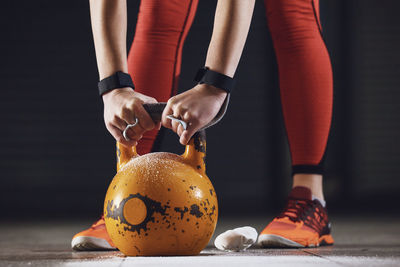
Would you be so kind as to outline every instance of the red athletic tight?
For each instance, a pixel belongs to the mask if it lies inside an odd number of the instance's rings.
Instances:
[[[170,97],[176,95],[180,72],[183,43],[189,30],[195,15],[198,0],[193,1],[181,0],[142,0],[140,6],[135,35],[128,57],[128,70],[136,87],[136,91],[155,98],[160,102],[167,102]],[[138,154],[145,154],[151,152],[157,135],[157,129],[144,134],[137,147]]]
[[[323,173],[322,163],[324,156],[331,123],[332,109],[332,73],[330,59],[320,33],[321,29],[319,18],[319,0],[265,0],[266,13],[269,28],[272,38],[278,63],[282,106],[292,159],[293,173]],[[180,0],[172,1],[142,0],[134,40],[128,58],[128,68],[138,92],[154,97],[159,101],[166,102],[171,96],[176,94],[177,86],[180,70],[182,47],[195,15],[198,0]],[[145,134],[137,148],[140,155],[151,151],[158,131],[152,131]]]

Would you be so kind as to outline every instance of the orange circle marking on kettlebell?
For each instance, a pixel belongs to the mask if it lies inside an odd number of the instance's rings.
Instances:
[[[137,225],[143,222],[147,215],[147,208],[145,204],[141,199],[137,198],[130,198],[125,204],[123,210],[123,214],[127,222],[133,225]]]

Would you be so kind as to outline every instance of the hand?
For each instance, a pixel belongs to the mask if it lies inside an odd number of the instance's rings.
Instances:
[[[111,134],[117,141],[125,146],[136,146],[139,139],[140,140],[145,132],[151,130],[155,127],[160,127],[160,123],[155,125],[149,114],[145,110],[142,105],[145,103],[157,103],[157,100],[153,98],[133,91],[131,88],[127,87],[128,88],[115,89],[103,95],[104,109],[104,118],[106,127]],[[126,132],[130,140],[126,141],[122,134],[128,124],[133,124],[135,121],[135,117],[140,121],[136,126],[131,128]]]
[[[170,98],[162,115],[162,124],[163,126],[171,129],[179,135],[181,144],[186,145],[195,132],[203,127],[215,118],[223,103],[227,94],[224,90],[205,84],[200,84],[185,92]],[[166,118],[167,115],[171,115],[184,121],[188,124],[187,130],[184,130],[181,124]]]

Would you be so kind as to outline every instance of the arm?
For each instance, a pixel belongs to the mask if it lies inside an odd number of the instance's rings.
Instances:
[[[212,38],[209,46],[205,65],[212,70],[222,73],[233,78],[247,37],[254,7],[255,0],[218,0],[215,17]],[[171,98],[168,102],[167,106],[163,114],[162,124],[166,127],[170,128],[176,132],[180,137],[180,142],[185,145],[197,130],[203,127],[214,118],[220,109],[224,101],[227,94],[224,90],[205,84],[199,84],[190,90]],[[169,114],[182,119],[190,124],[187,130],[183,130],[181,125],[166,118]]]
[[[126,0],[90,0],[90,11],[93,35],[100,80],[113,74],[118,71],[128,72],[127,67],[126,35],[127,27],[127,15]],[[153,103],[157,102],[155,99],[135,92],[130,88],[123,88],[110,91],[103,95],[104,109],[104,118],[107,129],[117,141],[127,146],[135,145],[145,131],[150,130],[156,126],[142,106],[143,103]],[[139,120],[139,125],[130,129],[128,133],[131,140],[127,142],[122,135],[122,131],[126,128],[127,124],[132,124],[136,116]]]

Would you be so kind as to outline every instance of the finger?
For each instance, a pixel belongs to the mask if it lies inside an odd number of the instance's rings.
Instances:
[[[192,137],[200,128],[200,124],[196,121],[189,123],[188,128],[182,132],[182,133],[180,136],[180,142],[182,145],[186,145]]]
[[[172,120],[171,125],[172,126],[171,129],[172,130],[176,133],[177,133],[178,127],[180,124],[180,123],[174,120]]]
[[[137,141],[141,139],[142,136],[145,131],[139,124],[134,125],[136,126],[130,127],[127,131],[127,135],[129,138],[129,139]],[[113,121],[110,123],[112,127],[117,128],[119,131],[119,133],[125,141],[125,139],[123,136],[123,132],[127,127],[128,126],[126,122],[118,117],[115,117]]]
[[[191,130],[187,130],[183,131],[181,135],[180,136],[180,142],[182,145],[186,145],[199,128]]]
[[[128,129],[126,133],[130,140],[131,139],[138,141],[143,137],[143,133],[146,131],[143,129],[138,129],[142,127],[139,125],[137,125],[133,127]]]
[[[133,106],[132,108],[124,107],[121,112],[121,116],[120,116],[122,120],[123,120],[128,124],[134,124],[136,120],[133,109]]]
[[[164,110],[162,114],[162,118],[161,122],[163,126],[167,128],[172,129],[172,124],[171,119],[170,119],[165,116],[170,115],[173,113],[170,102],[168,102],[167,105]]]
[[[177,128],[177,132],[175,132],[179,135],[177,136],[181,136],[184,130],[183,126],[181,126],[183,125],[179,123],[178,127]]]
[[[126,132],[127,135],[130,139],[139,140],[146,130],[142,128],[140,124],[139,123],[134,126],[129,128],[128,129]],[[128,123],[124,120],[120,118],[116,117],[111,123],[111,125],[119,129],[121,133],[128,127]],[[134,122],[131,123],[134,124]]]
[[[111,125],[117,128],[121,131],[123,131],[127,126],[127,125],[126,121],[117,116],[114,116],[113,120],[111,121]]]
[[[184,111],[179,107],[181,106],[177,106],[174,110],[173,115],[175,118],[182,119],[183,117]],[[175,120],[174,120],[171,122],[173,131],[177,133],[178,135],[178,127],[180,126],[182,127],[181,123]]]
[[[179,125],[177,131],[177,133],[180,137],[184,131],[188,129],[187,128],[192,127],[192,121],[197,121],[191,114],[190,112],[185,112],[183,116],[182,115],[182,119],[185,123],[186,122],[186,129],[182,126],[184,125]]]
[[[144,103],[149,104],[158,103],[158,101],[154,98],[150,97],[146,99]]]
[[[112,125],[108,125],[107,128],[111,134],[115,139],[118,142],[127,147],[129,147],[137,145],[137,140],[133,139],[129,140],[130,141],[125,140],[125,139],[122,134],[121,130],[116,127]]]
[[[196,116],[195,116],[188,111],[186,111],[184,115],[183,113],[182,119],[185,123],[186,121],[186,127],[183,127],[183,125],[181,125],[181,129],[180,131],[178,126],[178,132],[179,136],[181,136],[183,132],[189,128],[189,127],[193,127],[191,126],[193,122],[197,122],[197,120]]]
[[[146,131],[152,130],[155,126],[155,124],[148,113],[146,111],[140,103],[139,105],[135,105],[135,116],[139,119],[139,123],[142,128]]]

